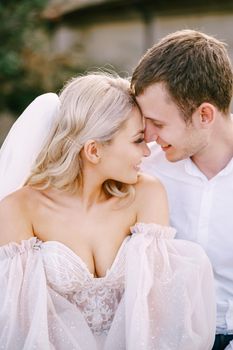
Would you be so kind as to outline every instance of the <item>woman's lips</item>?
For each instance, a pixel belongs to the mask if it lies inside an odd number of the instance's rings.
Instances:
[[[136,171],[140,171],[140,167],[141,163],[139,164],[134,166],[134,168]]]

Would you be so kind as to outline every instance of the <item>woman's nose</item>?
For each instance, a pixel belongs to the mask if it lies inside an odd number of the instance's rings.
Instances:
[[[144,142],[144,146],[143,155],[144,157],[148,157],[151,153],[151,151],[146,142]]]

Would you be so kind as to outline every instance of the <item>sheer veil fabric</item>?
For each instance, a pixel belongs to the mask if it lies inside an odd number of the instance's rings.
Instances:
[[[214,283],[211,265],[202,248],[191,242],[174,239],[175,229],[154,224],[137,224],[131,228],[131,233],[119,255],[114,268],[102,281],[92,278],[78,258],[71,250],[57,242],[41,242],[35,237],[20,243],[10,243],[0,248],[0,348],[7,350],[64,350],[68,349],[81,350],[210,350],[214,341],[215,329],[215,306]],[[60,103],[57,94],[49,93],[40,96],[33,101],[14,124],[7,137],[0,151],[0,199],[21,187],[29,175],[31,167],[52,127]],[[108,332],[98,335],[94,334],[85,319],[85,313],[81,311],[81,307],[90,309],[97,302],[98,294],[87,297],[93,287],[98,289],[98,293],[109,295],[110,285],[119,288],[118,278],[123,282],[124,291],[118,303],[114,305],[113,318]],[[102,307],[107,315],[111,314],[112,295],[106,303],[103,299]],[[93,317],[90,322],[93,324],[99,320]]]
[[[47,135],[49,134],[55,117],[60,104],[58,96],[53,93],[47,93],[38,97],[30,104],[16,121],[12,127],[1,148],[0,153],[0,200],[12,192],[18,189],[22,186],[29,175],[31,167],[39,153]]]

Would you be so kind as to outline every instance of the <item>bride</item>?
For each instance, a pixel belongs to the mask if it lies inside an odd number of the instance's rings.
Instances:
[[[26,110],[14,125],[1,149],[0,158],[0,257],[0,298],[1,302],[0,321],[0,349],[11,350],[47,350],[51,349],[62,350],[207,350],[212,348],[215,332],[215,303],[212,270],[207,257],[201,248],[194,243],[174,239],[175,230],[168,226],[168,211],[165,191],[160,182],[140,173],[140,164],[142,157],[149,156],[150,152],[144,140],[144,122],[134,97],[130,93],[128,81],[117,76],[93,73],[69,80],[59,97],[52,93],[39,96]]]

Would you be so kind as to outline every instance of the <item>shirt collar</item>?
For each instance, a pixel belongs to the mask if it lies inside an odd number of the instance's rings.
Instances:
[[[190,175],[198,177],[203,179],[208,180],[206,176],[205,176],[191,159],[192,158],[189,158],[185,160],[184,165],[186,173]],[[233,170],[233,157],[229,162],[218,174],[213,177],[215,178],[221,176],[225,176],[232,172]]]

